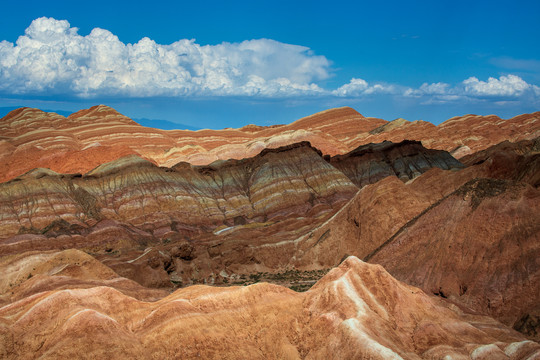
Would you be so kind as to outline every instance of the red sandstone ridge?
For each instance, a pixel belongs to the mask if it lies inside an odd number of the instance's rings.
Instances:
[[[540,344],[525,340],[522,335],[487,317],[469,314],[415,288],[396,281],[380,266],[367,264],[352,256],[319,281],[309,292],[297,293],[282,287],[265,283],[242,287],[217,288],[198,286],[181,289],[157,301],[146,302],[128,295],[107,278],[114,277],[114,272],[103,269],[82,275],[83,265],[73,264],[71,271],[51,268],[50,261],[65,256],[84,259],[89,256],[73,251],[69,253],[52,253],[35,268],[34,276],[19,283],[11,290],[16,300],[0,309],[0,356],[5,359],[34,358],[147,358],[312,359],[350,358],[401,359],[467,358],[478,359],[534,359],[540,356]],[[32,287],[34,277],[39,277],[43,291],[20,297],[20,292]],[[17,263],[34,263],[35,254],[0,264],[2,270]],[[68,281],[75,283],[95,281],[96,286],[85,286],[66,289],[63,285]],[[10,277],[24,275],[27,267]]]
[[[278,127],[266,127],[259,131],[251,127],[240,129],[208,130],[191,131],[177,130],[167,131],[143,127],[107,106],[100,105],[73,114],[66,118],[54,113],[46,113],[37,109],[23,108],[11,112],[0,120],[0,160],[0,180],[4,181],[37,167],[48,168],[58,172],[69,173],[84,173],[101,164],[133,153],[160,165],[172,166],[181,161],[204,165],[219,159],[242,158],[254,156],[267,147],[273,148],[307,140],[327,154],[344,153],[349,149],[340,142],[340,138],[348,135],[365,131],[380,125],[383,120],[368,120],[350,108],[335,109],[308,117],[291,124]]]
[[[6,181],[36,167],[47,168],[64,173],[84,173],[101,164],[127,155],[134,154],[158,164],[170,167],[181,161],[197,165],[206,165],[216,160],[239,159],[254,156],[265,148],[274,148],[302,141],[308,141],[324,153],[330,155],[344,154],[364,144],[386,141],[399,142],[406,139],[422,141],[425,147],[449,151],[458,158],[506,140],[515,141],[534,138],[540,135],[540,113],[520,115],[508,120],[503,120],[495,116],[479,116],[471,115],[453,118],[437,126],[421,121],[410,122],[400,119],[390,122],[381,119],[365,117],[349,107],[327,110],[301,119],[287,125],[264,127],[251,125],[239,129],[205,130],[194,131],[180,130],[167,131],[143,127],[108,106],[100,105],[72,114],[66,118],[54,113],[46,113],[37,109],[23,108],[12,111],[0,120],[0,181]]]

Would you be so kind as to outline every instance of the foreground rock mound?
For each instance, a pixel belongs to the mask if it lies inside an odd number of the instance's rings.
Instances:
[[[166,291],[154,289],[148,289],[133,281],[122,277],[93,257],[79,250],[69,249],[71,250],[39,252],[35,251],[0,258],[0,267],[2,274],[0,281],[0,306],[46,291],[68,289],[89,288],[99,286],[105,286],[112,287],[125,294],[143,301],[154,301],[167,295]]]
[[[487,317],[465,314],[441,300],[424,294],[421,290],[398,282],[379,266],[366,264],[352,256],[322,279],[307,293],[296,293],[283,287],[263,283],[245,287],[218,288],[195,286],[179,290],[155,302],[143,302],[106,286],[81,289],[44,291],[0,308],[0,356],[7,359],[76,357],[81,358],[195,358],[314,359],[327,358],[428,359],[445,357],[483,359],[531,359],[540,356],[540,345],[526,340],[518,333]]]

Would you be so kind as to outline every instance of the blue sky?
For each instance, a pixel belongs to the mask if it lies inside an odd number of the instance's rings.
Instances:
[[[504,117],[540,110],[540,1],[388,1],[384,2],[340,1],[228,1],[186,2],[182,1],[130,2],[100,0],[87,3],[68,1],[29,1],[4,3],[0,38],[0,108],[29,106],[70,112],[101,103],[106,104],[133,118],[161,119],[202,128],[238,127],[252,122],[262,125],[286,123],[315,112],[338,106],[351,106],[366,116],[380,117],[389,120],[400,117],[410,120],[419,119],[439,123],[453,116],[469,113],[498,115]]]

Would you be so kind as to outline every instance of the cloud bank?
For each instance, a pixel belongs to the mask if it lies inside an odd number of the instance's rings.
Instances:
[[[537,89],[527,83],[519,77],[514,75],[509,75],[507,76],[502,76],[498,79],[490,77],[487,82],[478,80],[476,77],[471,77],[464,81],[463,82],[466,93],[479,96],[519,96],[529,90],[537,91]]]
[[[442,103],[456,101],[482,101],[529,100],[535,102],[539,100],[540,96],[540,87],[528,83],[518,76],[514,75],[503,75],[498,78],[489,77],[487,81],[482,81],[475,77],[470,77],[454,87],[446,83],[424,83],[419,88],[415,89],[410,88],[405,90],[403,94],[406,97],[426,99],[430,103]]]
[[[71,27],[68,21],[42,17],[34,20],[14,44],[7,41],[0,42],[0,93],[27,95],[70,95],[82,98],[109,96],[130,97],[229,96],[271,97],[320,96],[343,98],[366,98],[382,95],[412,99],[419,99],[420,103],[443,103],[455,101],[491,101],[520,100],[538,102],[540,98],[540,88],[515,75],[503,75],[498,78],[491,77],[486,81],[471,77],[456,85],[439,82],[430,84],[425,83],[416,89],[398,84],[370,83],[360,78],[352,78],[349,82],[335,89],[324,89],[317,84],[332,76],[331,62],[324,56],[316,55],[307,47],[282,43],[271,39],[246,40],[240,43],[223,43],[216,45],[200,45],[193,40],[183,39],[168,45],[161,45],[146,37],[134,44],[126,44],[120,41],[117,36],[104,29],[95,28],[86,36],[79,35],[77,27]]]
[[[323,56],[314,55],[307,47],[286,44],[267,39],[202,46],[191,40],[183,39],[169,45],[161,45],[146,37],[134,44],[125,44],[109,31],[98,28],[93,29],[89,35],[83,36],[65,20],[42,17],[33,21],[15,44],[5,41],[0,42],[0,90],[18,94],[47,92],[60,93],[70,92],[82,97],[91,97],[99,95],[114,95],[142,97],[192,95],[248,95],[273,96],[318,93],[322,91],[315,82],[330,77],[330,62]]]
[[[401,87],[396,85],[380,84],[375,84],[371,85],[366,81],[362,79],[356,78],[352,78],[350,82],[340,87],[332,92],[333,95],[344,97],[359,97],[367,95],[378,94],[398,94],[402,91]]]

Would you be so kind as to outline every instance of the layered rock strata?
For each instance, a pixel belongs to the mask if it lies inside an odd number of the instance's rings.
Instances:
[[[211,231],[221,226],[232,226],[255,222],[277,221],[286,218],[313,215],[337,209],[358,190],[346,176],[322,159],[321,154],[307,143],[300,143],[273,150],[265,150],[255,158],[236,161],[216,162],[208,166],[192,166],[186,163],[179,164],[172,168],[160,168],[148,161],[132,156],[99,166],[86,174],[61,175],[45,169],[36,169],[12,181],[0,185],[2,189],[0,204],[2,219],[0,230],[4,238],[22,232],[44,233],[53,232],[57,224],[69,233],[77,233],[103,219],[108,219],[120,222],[160,237],[172,231],[189,234],[204,231]]]
[[[143,127],[108,106],[100,105],[70,115],[66,118],[54,113],[47,113],[37,109],[23,108],[13,111],[0,120],[0,181],[6,181],[35,168],[48,168],[60,173],[85,173],[99,165],[133,153],[158,165],[170,167],[182,161],[197,165],[207,165],[217,160],[240,159],[255,156],[266,148],[275,148],[307,140],[326,155],[344,154],[362,145],[388,140],[397,143],[407,139],[421,141],[425,147],[447,151],[457,158],[473,153],[506,140],[514,142],[538,137],[540,133],[540,113],[524,114],[505,121],[494,115],[488,116],[467,115],[450,119],[438,126],[422,121],[408,122],[402,119],[389,122],[381,119],[365,117],[349,107],[328,110],[301,119],[286,125],[263,127],[252,125],[237,129],[188,131],[184,130],[167,131]]]
[[[242,225],[255,222],[261,223],[308,215],[312,216],[337,209],[358,190],[350,181],[361,185],[377,181],[383,176],[402,171],[401,178],[407,181],[432,167],[457,168],[462,165],[446,153],[424,149],[420,144],[404,142],[400,144],[384,144],[379,148],[371,149],[368,156],[360,156],[357,151],[336,160],[332,157],[328,163],[321,157],[321,153],[305,142],[274,149],[266,149],[259,155],[250,159],[215,162],[207,166],[193,166],[182,162],[171,168],[160,168],[148,161],[132,156],[101,165],[86,174],[59,174],[47,169],[36,169],[10,182],[1,184],[0,212],[2,216],[1,230],[4,238],[17,233],[32,233],[55,234],[59,231],[75,234],[103,219],[114,220],[161,237],[169,231],[192,233],[203,230],[211,231],[221,226]]]
[[[0,168],[4,181],[35,167],[51,167],[35,169],[0,185],[0,254],[13,256],[8,284],[3,284],[2,303],[25,300],[44,292],[72,288],[87,289],[100,285],[119,290],[121,297],[128,295],[145,301],[159,297],[159,292],[144,292],[136,283],[123,281],[121,275],[146,286],[167,287],[196,283],[223,284],[240,281],[239,275],[294,267],[306,270],[333,267],[350,255],[383,264],[395,276],[462,308],[490,315],[534,338],[538,338],[539,310],[534,298],[539,292],[538,235],[540,168],[538,137],[540,112],[503,120],[494,116],[468,116],[452,119],[438,126],[422,122],[393,121],[366,118],[349,108],[333,109],[284,126],[262,127],[250,126],[240,129],[167,132],[145,128],[109,108],[99,105],[66,118],[32,109],[17,110],[0,121]],[[70,278],[76,262],[95,264],[77,254],[49,260],[58,265],[42,276],[34,273],[41,265],[22,275],[14,275],[18,267],[29,269],[17,256],[25,251],[62,249],[79,248],[95,256],[106,268],[84,280]],[[491,344],[511,357],[518,344],[504,345],[494,341],[482,348],[461,344],[472,358],[503,356]],[[468,166],[464,168],[446,153],[424,149],[417,143],[363,145],[384,140],[414,139],[437,149],[446,149]],[[375,342],[403,357],[415,357],[404,342],[394,347],[382,338]],[[361,353],[341,353],[335,348],[313,352],[325,356],[339,353],[345,357],[376,355]],[[422,357],[440,357],[440,346],[424,350]],[[289,145],[300,140],[310,140],[321,152],[304,143]],[[260,154],[251,159],[222,161],[218,159],[239,158]],[[525,141],[488,146],[507,139]],[[317,306],[335,296],[326,292]],[[26,264],[50,261],[33,257]],[[15,334],[1,328],[7,339]],[[60,174],[53,171],[85,173],[81,174]],[[443,353],[466,356],[466,352]],[[70,265],[61,270],[63,259]],[[395,336],[385,330],[385,338]],[[383,330],[385,325],[372,319]],[[288,355],[276,348],[276,354]]]
[[[404,181],[407,181],[418,176],[432,168],[439,168],[444,170],[459,169],[464,166],[446,151],[425,149],[419,141],[408,141],[406,140],[399,143],[394,143],[387,141],[381,143],[364,145],[344,155],[338,155],[330,158],[329,162],[336,168],[343,172],[356,185],[360,188],[366,185],[375,183],[389,176],[395,176]]]
[[[351,108],[334,109],[299,120],[289,125],[266,127],[249,126],[241,129],[207,130],[193,131],[175,130],[167,131],[143,127],[108,106],[100,105],[72,114],[66,118],[54,113],[47,113],[37,109],[23,108],[13,111],[0,120],[0,155],[2,159],[0,181],[6,181],[36,167],[48,168],[61,173],[72,172],[85,173],[98,165],[131,154],[147,159],[157,164],[170,167],[181,161],[204,166],[216,160],[239,159],[255,156],[266,148],[275,148],[307,140],[327,154],[345,153],[349,149],[338,140],[380,125],[385,121],[378,119],[368,120]]]
[[[120,274],[147,286],[169,287],[172,283],[184,285],[202,281],[212,283],[236,280],[231,275],[284,269],[304,256],[299,250],[304,245],[297,241],[299,235],[308,233],[326,221],[351,199],[359,189],[353,184],[358,178],[344,176],[369,163],[363,182],[380,180],[382,166],[388,167],[387,161],[404,164],[416,170],[403,173],[402,180],[409,180],[428,169],[427,164],[447,168],[462,165],[445,152],[427,150],[417,143],[404,142],[392,145],[373,146],[369,156],[351,156],[340,162],[342,172],[333,166],[333,158],[325,160],[319,151],[305,142],[274,149],[267,149],[250,159],[215,162],[207,166],[192,166],[183,162],[171,168],[161,168],[141,158],[131,156],[101,165],[84,175],[62,175],[46,169],[36,169],[12,181],[0,185],[1,232],[4,239],[0,244],[0,254],[13,254],[25,251],[79,248],[92,253]]]
[[[464,156],[474,153],[505,141],[515,142],[537,138],[540,134],[540,111],[529,114],[522,114],[506,120],[495,115],[481,116],[472,114],[454,117],[445,121],[437,126],[420,120],[411,122],[401,119],[394,120],[368,132],[365,136],[354,139],[350,144],[354,146],[369,143],[376,143],[386,140],[394,142],[399,142],[407,139],[421,141],[424,146],[433,149],[439,149],[448,151],[455,157],[459,159]]]

